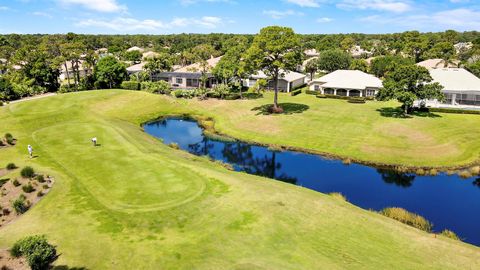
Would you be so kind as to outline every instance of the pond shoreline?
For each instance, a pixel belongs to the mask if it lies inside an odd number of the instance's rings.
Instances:
[[[234,137],[227,134],[221,133],[214,129],[215,121],[212,117],[207,117],[190,114],[174,114],[170,115],[163,115],[154,119],[141,123],[142,130],[145,124],[161,120],[164,120],[174,118],[180,119],[193,120],[197,122],[204,132],[205,136],[213,138],[220,139],[227,141],[235,141],[247,143],[253,145],[266,147],[272,150],[280,152],[285,151],[293,151],[308,154],[317,155],[325,159],[341,161],[346,165],[353,163],[373,167],[377,169],[383,169],[390,170],[401,173],[412,173],[426,176],[430,175],[434,176],[440,173],[457,174],[463,177],[461,174],[462,171],[467,171],[480,165],[480,159],[463,165],[451,166],[415,166],[399,164],[392,164],[358,159],[354,158],[306,148],[272,144],[260,143],[255,141],[240,139]],[[469,175],[467,179],[473,175]]]

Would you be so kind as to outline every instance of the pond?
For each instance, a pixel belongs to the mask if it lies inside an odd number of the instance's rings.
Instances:
[[[414,174],[405,174],[358,164],[345,165],[341,161],[327,159],[321,156],[291,151],[274,151],[265,147],[237,141],[233,142],[226,142],[206,137],[196,121],[177,118],[170,118],[145,124],[144,129],[147,133],[163,140],[164,144],[177,143],[181,149],[196,155],[205,156],[231,164],[236,171],[242,171],[290,183],[324,193],[339,192],[346,196],[349,202],[365,209],[381,210],[386,207],[400,207],[423,216],[434,224],[434,231],[439,232],[445,229],[452,230],[466,242],[480,246],[480,231],[477,226],[480,222],[480,177],[468,179],[463,179],[456,175],[418,176]]]

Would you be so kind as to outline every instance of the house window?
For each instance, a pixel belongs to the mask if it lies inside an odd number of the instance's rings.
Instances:
[[[176,83],[179,84],[183,84],[183,78],[176,78]]]
[[[198,79],[187,79],[186,84],[187,87],[197,87],[199,86],[199,82]]]
[[[367,88],[366,92],[366,96],[368,97],[375,96],[375,92],[377,91],[373,90],[368,90]]]
[[[314,85],[314,89],[315,91],[319,91],[320,90],[320,86],[318,85]]]
[[[336,92],[335,91],[334,89],[333,89],[328,88],[324,89],[324,94],[327,94],[332,95]]]

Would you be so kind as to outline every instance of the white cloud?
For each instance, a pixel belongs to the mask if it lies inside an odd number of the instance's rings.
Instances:
[[[10,10],[10,8],[5,6],[0,6],[0,11],[6,11]]]
[[[333,21],[333,19],[331,18],[325,17],[321,17],[323,18],[318,18],[316,21],[319,23],[328,23]]]
[[[48,18],[52,18],[54,17],[50,14],[45,12],[37,11],[35,12],[33,12],[32,15],[44,17]]]
[[[75,25],[79,27],[95,27],[108,29],[120,32],[145,31],[152,31],[152,32],[160,30],[182,27],[199,26],[202,28],[214,29],[224,23],[222,18],[210,16],[205,16],[200,18],[176,18],[169,22],[165,22],[158,20],[147,19],[145,20],[140,20],[132,18],[127,18],[121,17],[111,20],[93,19],[89,19],[78,21]]]
[[[79,5],[85,8],[96,11],[103,12],[125,12],[127,9],[126,5],[122,5],[117,2],[117,0],[56,0],[60,3],[67,6],[74,5]]]
[[[292,10],[287,10],[283,11],[273,10],[267,10],[263,11],[263,14],[269,16],[274,19],[280,19],[284,18],[288,16],[301,16],[305,15],[301,12],[299,12]]]
[[[410,29],[415,29],[423,31],[438,31],[448,29],[454,29],[460,31],[476,30],[480,28],[480,11],[463,8],[455,9],[426,14],[419,14],[404,16],[387,17],[385,16],[375,15],[366,17],[359,19],[363,22],[371,23],[376,25],[381,24],[388,25],[392,24],[409,28]]]
[[[337,7],[344,9],[354,9],[367,10],[367,9],[399,13],[402,13],[411,10],[411,6],[409,2],[404,0],[344,0],[337,4]]]
[[[214,3],[236,3],[235,1],[231,0],[179,0],[180,4],[186,6],[194,4],[201,2]]]
[[[302,7],[319,7],[320,5],[319,1],[317,0],[286,0],[286,2],[290,3],[295,4]]]

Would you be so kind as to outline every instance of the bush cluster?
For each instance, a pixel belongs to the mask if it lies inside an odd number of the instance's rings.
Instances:
[[[20,257],[22,256],[26,258],[28,264],[32,270],[41,270],[50,269],[51,264],[58,258],[57,252],[55,246],[49,244],[45,237],[46,236],[30,236],[22,239],[16,242],[10,250],[10,254],[14,257]]]
[[[140,90],[140,83],[136,81],[123,81],[120,86],[121,86],[122,89],[129,90]]]
[[[17,168],[17,166],[13,163],[8,163],[6,167],[7,170],[13,170]]]
[[[13,145],[14,143],[14,138],[12,134],[8,133],[6,133],[4,137],[6,141],[9,145]]]
[[[147,81],[141,83],[141,90],[152,93],[164,94],[169,95],[171,92],[171,87],[169,83],[164,81],[151,82]]]
[[[305,93],[309,95],[316,95],[320,93],[318,91],[310,90],[306,90]]]
[[[22,186],[22,190],[26,193],[30,193],[36,190],[34,188],[29,182],[27,185]]]
[[[403,223],[419,229],[427,232],[431,232],[433,225],[427,220],[423,217],[419,215],[412,213],[411,213],[404,209],[402,208],[395,207],[391,208],[387,208],[383,209],[380,213],[386,216],[394,219]]]
[[[33,178],[35,176],[35,172],[33,168],[29,166],[24,167],[21,171],[21,173],[20,173],[22,177],[27,178]]]
[[[12,207],[17,214],[22,214],[26,212],[29,208],[30,207],[30,203],[26,200],[26,198],[22,193],[17,199],[13,201],[12,206]]]

